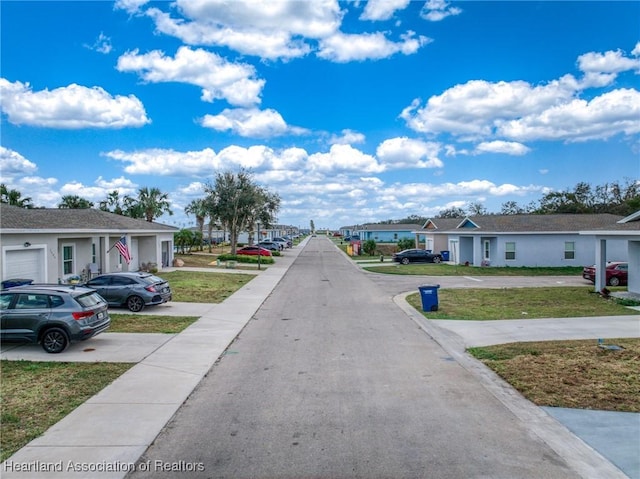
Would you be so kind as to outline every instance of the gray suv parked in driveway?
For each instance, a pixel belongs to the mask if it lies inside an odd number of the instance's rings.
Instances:
[[[139,312],[146,306],[161,304],[172,300],[172,293],[168,282],[150,273],[142,272],[116,272],[99,275],[88,282],[84,285],[95,290],[108,301],[109,306],[126,307],[133,312]]]
[[[3,290],[0,294],[0,340],[10,341],[40,343],[47,353],[60,353],[72,342],[88,339],[106,330],[110,325],[107,302],[94,291],[83,287],[60,285],[27,285]]]

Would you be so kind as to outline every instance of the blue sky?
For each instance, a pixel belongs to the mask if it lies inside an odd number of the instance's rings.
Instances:
[[[157,187],[169,195],[173,215],[158,220],[177,227],[191,226],[195,219],[184,214],[186,204],[204,195],[203,186],[219,172],[249,168],[255,180],[283,199],[277,221],[282,224],[336,228],[345,225],[402,218],[412,214],[430,217],[445,209],[481,202],[491,212],[499,212],[502,204],[512,200],[523,206],[540,199],[546,192],[571,188],[583,180],[594,186],[640,178],[640,2],[551,2],[413,1],[401,0],[336,2],[331,0],[258,2],[198,0],[163,2],[120,0],[115,2],[1,1],[1,121],[0,171],[2,182],[32,198],[37,206],[56,207],[63,195],[79,195],[98,204],[113,190],[134,197],[139,187]]]

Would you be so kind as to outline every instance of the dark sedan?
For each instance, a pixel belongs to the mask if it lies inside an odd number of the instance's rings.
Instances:
[[[392,257],[393,261],[398,262],[405,265],[411,263],[416,262],[439,263],[442,261],[442,255],[434,253],[428,250],[416,249],[408,249],[397,253],[394,253]]]
[[[606,266],[606,284],[610,286],[614,286],[626,285],[628,280],[628,263],[624,262],[609,262]],[[582,277],[586,279],[594,283],[595,283],[595,274],[596,276],[595,266],[583,267]]]

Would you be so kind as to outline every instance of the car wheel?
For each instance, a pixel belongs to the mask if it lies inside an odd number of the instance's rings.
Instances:
[[[610,278],[608,282],[609,285],[614,287],[619,286],[620,282],[619,278],[614,276]]]
[[[441,258],[439,256],[435,256],[433,259],[433,263],[439,263],[441,262]]]
[[[53,353],[55,354],[60,353],[65,350],[69,343],[68,337],[66,333],[63,329],[57,328],[50,328],[43,334],[42,339],[42,346],[44,350],[48,353]]]
[[[401,263],[405,265],[409,264],[410,261],[409,258],[402,258]]]
[[[138,312],[142,310],[143,309],[145,305],[144,301],[141,297],[137,296],[132,296],[127,299],[127,307],[130,311],[134,312]]]

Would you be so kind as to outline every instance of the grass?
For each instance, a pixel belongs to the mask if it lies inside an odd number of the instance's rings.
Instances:
[[[396,263],[392,266],[371,266],[362,268],[371,272],[390,274],[413,275],[446,276],[556,276],[581,276],[583,267],[480,267],[444,264],[422,263],[402,265]]]
[[[182,302],[219,303],[223,301],[256,276],[249,274],[236,273],[232,274],[223,273],[176,270],[177,271],[159,273],[159,276],[168,281],[172,290],[172,300]]]
[[[613,299],[605,299],[593,292],[591,287],[542,287],[538,288],[469,289],[448,289],[438,290],[438,311],[422,313],[429,319],[495,320],[506,319],[521,319],[627,315],[631,314],[630,310]],[[407,296],[407,300],[417,311],[422,311],[422,302],[419,291]]]
[[[605,342],[623,347],[621,351],[607,350],[599,347],[596,340],[535,342],[507,344],[487,347],[470,348],[469,352],[507,381],[525,397],[537,405],[542,406],[633,412],[640,413],[640,339],[610,339]]]
[[[0,408],[0,461],[4,460],[26,444],[43,433],[51,426],[60,420],[85,401],[100,391],[130,368],[134,364],[120,363],[75,363],[10,361],[2,360],[0,364],[1,371],[0,384],[2,391],[2,402]]]
[[[175,334],[179,333],[191,324],[198,320],[198,317],[190,316],[173,316],[151,315],[117,314],[110,313],[111,320],[111,324],[108,332],[127,333],[152,333]]]

